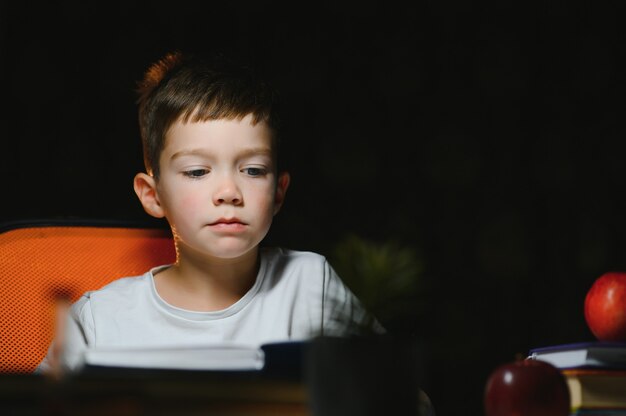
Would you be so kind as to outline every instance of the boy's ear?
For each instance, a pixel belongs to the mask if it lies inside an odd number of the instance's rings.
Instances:
[[[279,174],[275,193],[274,208],[274,215],[278,213],[284,202],[285,195],[290,183],[290,174],[287,172],[283,172]]]
[[[138,173],[134,178],[134,189],[145,211],[150,215],[156,218],[163,218],[165,215],[164,211],[160,204],[156,188],[156,182],[153,176],[151,176],[145,173]]]

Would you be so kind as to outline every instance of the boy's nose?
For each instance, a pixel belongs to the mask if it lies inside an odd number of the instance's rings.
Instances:
[[[242,196],[239,188],[235,182],[232,178],[224,178],[221,182],[218,187],[214,193],[213,197],[213,201],[215,205],[225,204],[224,203],[237,205],[241,204],[242,200]]]

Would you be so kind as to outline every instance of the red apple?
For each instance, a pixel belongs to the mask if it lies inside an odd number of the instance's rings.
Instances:
[[[490,374],[486,384],[484,399],[485,412],[486,416],[568,416],[570,409],[570,394],[564,376],[557,368],[547,362],[531,359],[523,359],[501,365]]]
[[[588,327],[596,338],[601,341],[626,341],[626,272],[608,272],[596,279],[587,293],[585,300],[584,309],[585,317]]]

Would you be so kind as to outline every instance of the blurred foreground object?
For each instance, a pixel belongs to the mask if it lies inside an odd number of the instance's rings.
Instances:
[[[313,340],[308,351],[305,371],[310,397],[312,416],[357,416],[406,415],[434,416],[434,410],[429,398],[420,387],[424,377],[424,368],[420,366],[420,350],[413,342],[384,337],[344,338],[323,337]]]
[[[251,371],[173,370],[150,368],[93,366],[75,373],[66,373],[61,383],[50,383],[46,378],[36,374],[0,374],[0,414],[91,415],[97,414],[137,416],[150,415],[185,415],[218,414],[224,416],[248,415],[357,416],[391,415],[434,416],[433,409],[427,396],[419,387],[423,374],[418,358],[420,351],[410,342],[395,340],[384,336],[368,338],[342,338],[322,337],[303,343],[284,345],[269,345],[265,352],[267,368]]]

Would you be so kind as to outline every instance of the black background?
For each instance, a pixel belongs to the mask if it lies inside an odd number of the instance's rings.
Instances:
[[[584,295],[595,278],[606,271],[626,269],[626,215],[624,145],[624,23],[621,7],[600,2],[423,1],[402,3],[387,2],[197,2],[60,0],[0,2],[1,139],[1,220],[53,217],[147,219],[131,189],[134,173],[143,169],[137,128],[134,87],[148,65],[170,50],[222,51],[253,63],[281,90],[285,103],[285,159],[292,173],[292,188],[267,240],[293,248],[330,253],[333,245],[349,232],[374,242],[397,241],[418,250],[426,268],[420,277],[427,306],[418,320],[398,326],[397,333],[421,339],[428,354],[428,378],[423,382],[440,415],[481,414],[485,378],[495,367],[536,346],[592,339],[583,318]]]

